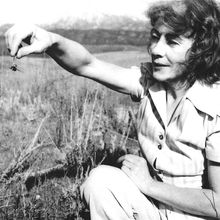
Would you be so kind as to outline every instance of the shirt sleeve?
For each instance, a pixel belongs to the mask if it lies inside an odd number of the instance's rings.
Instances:
[[[214,122],[212,126],[212,133],[207,137],[206,144],[206,158],[209,160],[217,162],[220,162],[220,116],[217,116],[216,120],[214,120]]]
[[[140,84],[139,88],[131,94],[131,99],[136,102],[141,101],[141,100],[144,96],[145,95],[147,90],[149,86],[151,71],[152,73],[152,68],[150,63],[141,63],[141,67],[140,68],[136,67],[131,67],[131,69],[135,71],[135,70],[141,72],[141,76],[139,80]]]

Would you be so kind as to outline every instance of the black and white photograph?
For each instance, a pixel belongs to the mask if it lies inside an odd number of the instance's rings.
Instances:
[[[0,0],[1,5],[0,20],[0,220],[209,220],[220,219],[220,0]]]

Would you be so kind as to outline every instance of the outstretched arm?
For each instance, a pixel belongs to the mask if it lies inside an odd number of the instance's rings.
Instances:
[[[138,90],[142,89],[139,80],[140,76],[140,72],[125,68],[101,61],[96,58],[91,54],[80,44],[76,42],[63,37],[59,35],[45,30],[39,27],[32,25],[15,25],[5,33],[7,47],[8,47],[11,56],[15,56],[19,58],[26,56],[33,53],[41,53],[46,52],[50,56],[61,66],[65,69],[74,74],[92,79],[107,86],[112,89],[123,93],[130,94],[134,94]],[[26,42],[25,46],[22,42]]]

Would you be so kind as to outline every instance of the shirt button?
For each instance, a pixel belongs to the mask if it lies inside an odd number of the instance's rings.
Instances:
[[[160,143],[158,146],[159,151],[160,150],[162,149],[162,145]]]
[[[162,140],[164,138],[163,135],[159,135],[159,139]]]

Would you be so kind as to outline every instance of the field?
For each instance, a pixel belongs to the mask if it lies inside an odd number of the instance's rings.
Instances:
[[[13,61],[11,57],[3,56],[0,59],[0,119],[1,123],[0,128],[0,220],[17,219],[74,219],[78,220],[89,219],[89,212],[80,199],[79,188],[91,169],[102,163],[118,166],[116,162],[118,157],[126,153],[139,154],[135,126],[135,113],[137,109],[137,104],[131,102],[130,97],[116,93],[90,80],[74,76],[59,67],[54,61],[47,57],[41,58],[30,57],[17,60],[18,70],[14,72],[9,68]],[[111,52],[96,54],[98,58],[126,67],[137,66],[148,58],[146,52],[141,51]]]

